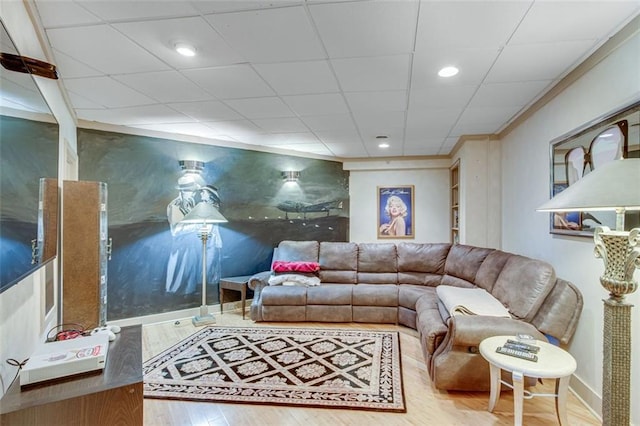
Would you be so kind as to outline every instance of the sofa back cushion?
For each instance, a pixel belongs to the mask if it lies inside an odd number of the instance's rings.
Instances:
[[[440,284],[441,279],[444,272],[444,265],[451,245],[447,243],[439,243],[435,244],[425,243],[410,243],[404,242],[397,245],[398,267],[398,283],[406,284],[436,286]]]
[[[319,250],[320,278],[323,283],[334,283],[353,284],[357,283],[358,247],[356,243],[336,242],[321,242]]]
[[[296,241],[284,240],[279,243],[277,250],[274,251],[273,261],[279,260],[293,262],[318,262],[319,256],[319,243],[316,241]]]
[[[486,258],[495,249],[475,247],[460,244],[452,245],[447,256],[444,269],[445,274],[442,280],[442,284],[449,285],[466,287],[475,286],[475,282],[476,276],[480,267]]]
[[[362,243],[358,245],[358,284],[397,284],[397,254],[396,245],[392,243]]]
[[[513,255],[508,258],[493,287],[491,293],[506,306],[508,306],[511,313],[514,317],[530,322],[553,287],[556,280],[555,272],[552,266],[546,262],[517,255]]]
[[[477,272],[475,280],[475,284],[489,292],[491,292],[496,281],[507,261],[513,254],[505,252],[499,250],[495,250],[488,255],[482,263]]]

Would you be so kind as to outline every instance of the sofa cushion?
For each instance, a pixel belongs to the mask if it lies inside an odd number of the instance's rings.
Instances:
[[[359,284],[352,287],[352,302],[354,306],[379,306],[398,307],[398,286],[394,284],[389,285],[375,284]]]
[[[423,295],[434,291],[435,287],[427,287],[420,285],[406,285],[404,284],[399,286],[398,299],[399,306],[400,306],[414,310],[416,309],[416,303],[419,298]]]
[[[485,259],[495,249],[481,248],[457,244],[452,246],[447,257],[444,270],[445,274],[454,277],[464,280],[471,283],[475,283],[476,276],[479,269]],[[448,283],[446,285],[453,285]]]
[[[358,245],[358,272],[383,273],[397,273],[397,256],[396,245],[392,243],[362,243]]]
[[[434,287],[440,284],[442,279],[442,275],[432,273],[420,272],[398,272],[397,276],[398,284],[405,284],[426,286],[430,286]]]
[[[295,261],[297,262],[301,261],[306,262],[318,262],[319,254],[319,243],[316,241],[295,241],[285,240],[280,242],[277,249],[274,253],[274,261],[279,260],[287,261],[291,262]]]
[[[268,306],[272,305],[277,306],[288,306],[295,305],[297,306],[306,305],[306,301],[307,287],[289,286],[270,286],[263,288],[261,294],[262,306]]]
[[[482,263],[477,272],[475,280],[475,284],[479,287],[484,289],[489,292],[491,292],[496,281],[499,275],[507,261],[514,254],[507,253],[499,250],[495,250],[488,255]]]
[[[422,272],[442,275],[444,272],[444,267],[451,245],[447,243],[433,244],[410,243],[404,242],[397,245],[398,267],[398,272]]]
[[[350,284],[332,284],[328,285],[323,285],[307,289],[307,304],[312,305],[351,305],[352,301],[352,289],[354,286]]]
[[[319,250],[320,276],[322,282],[353,284],[357,284],[358,246],[354,243],[332,242],[321,242]]]
[[[554,285],[556,279],[555,272],[552,266],[546,262],[517,255],[512,255],[507,261],[496,281],[491,293],[506,306],[514,317],[530,322]]]

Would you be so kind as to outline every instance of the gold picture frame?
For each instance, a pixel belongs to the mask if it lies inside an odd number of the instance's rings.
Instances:
[[[415,191],[414,185],[399,185],[395,186],[377,186],[377,239],[384,239],[388,238],[392,239],[405,238],[410,239],[415,237],[414,195]]]

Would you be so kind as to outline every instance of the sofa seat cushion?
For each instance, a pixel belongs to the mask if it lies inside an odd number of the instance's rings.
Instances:
[[[309,305],[351,305],[352,301],[352,289],[355,285],[347,284],[323,284],[323,285],[307,289],[307,296],[306,303]]]
[[[435,291],[423,294],[416,302],[416,312],[417,314],[416,325],[424,351],[431,356],[442,342],[448,330],[447,324],[443,321],[438,308],[438,297]]]
[[[302,306],[306,305],[307,287],[289,286],[268,286],[263,289],[261,296],[263,306]]]
[[[419,298],[428,293],[432,294],[436,292],[436,288],[418,285],[408,285],[404,284],[399,286],[399,290],[398,301],[400,306],[414,310],[416,309],[416,303]]]
[[[398,307],[398,285],[382,284],[358,284],[353,287],[352,302],[354,306],[373,306]]]

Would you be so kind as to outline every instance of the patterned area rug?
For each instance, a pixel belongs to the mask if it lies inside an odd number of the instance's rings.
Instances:
[[[224,402],[256,403],[405,412],[401,372],[399,337],[398,332],[280,328],[253,328],[207,327],[144,363],[144,397]]]

